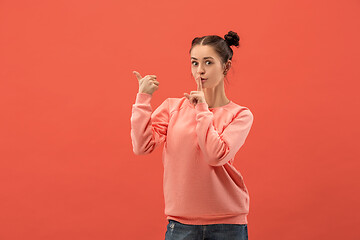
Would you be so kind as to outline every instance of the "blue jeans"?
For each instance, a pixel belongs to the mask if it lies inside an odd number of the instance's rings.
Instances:
[[[248,240],[247,224],[221,224],[199,225],[192,225],[184,224],[174,220],[168,219],[169,222],[167,226],[167,230],[165,236],[165,240]]]

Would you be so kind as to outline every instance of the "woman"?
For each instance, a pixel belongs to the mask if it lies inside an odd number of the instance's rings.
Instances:
[[[132,108],[131,125],[131,135],[134,153],[139,155],[151,153],[158,145],[164,142],[163,157],[164,172],[163,185],[165,204],[165,212],[168,222],[165,240],[195,239],[220,239],[233,240],[248,239],[247,224],[247,215],[249,211],[249,195],[241,174],[237,171],[233,165],[235,155],[244,143],[253,122],[253,116],[250,110],[246,107],[238,105],[227,98],[224,89],[224,78],[230,69],[233,53],[231,45],[239,46],[239,36],[231,31],[222,38],[215,35],[211,35],[193,39],[190,54],[192,74],[197,84],[197,91],[192,91],[181,98],[168,98],[152,113],[150,102],[153,93],[160,87],[155,75],[149,75],[142,77],[139,73],[134,71],[139,83],[139,90]]]

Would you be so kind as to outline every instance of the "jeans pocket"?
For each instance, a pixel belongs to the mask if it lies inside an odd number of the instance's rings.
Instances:
[[[172,237],[174,233],[172,232],[174,232],[175,224],[174,222],[169,221],[169,223],[167,225],[167,229],[165,235],[165,240],[167,240],[172,239]]]
[[[169,224],[169,228],[174,229],[175,225],[175,223],[173,222],[169,222],[168,226]]]

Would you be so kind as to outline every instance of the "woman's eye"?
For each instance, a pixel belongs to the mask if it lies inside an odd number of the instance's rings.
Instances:
[[[193,63],[191,64],[196,66],[197,64],[197,62],[193,61],[195,62],[191,62]],[[208,65],[212,64],[212,62],[210,61],[206,61],[206,63],[210,63]]]

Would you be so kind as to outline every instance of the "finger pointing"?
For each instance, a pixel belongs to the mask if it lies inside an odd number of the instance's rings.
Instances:
[[[141,76],[138,72],[134,71],[133,72],[136,76],[139,82],[140,78],[141,79],[143,78]]]

